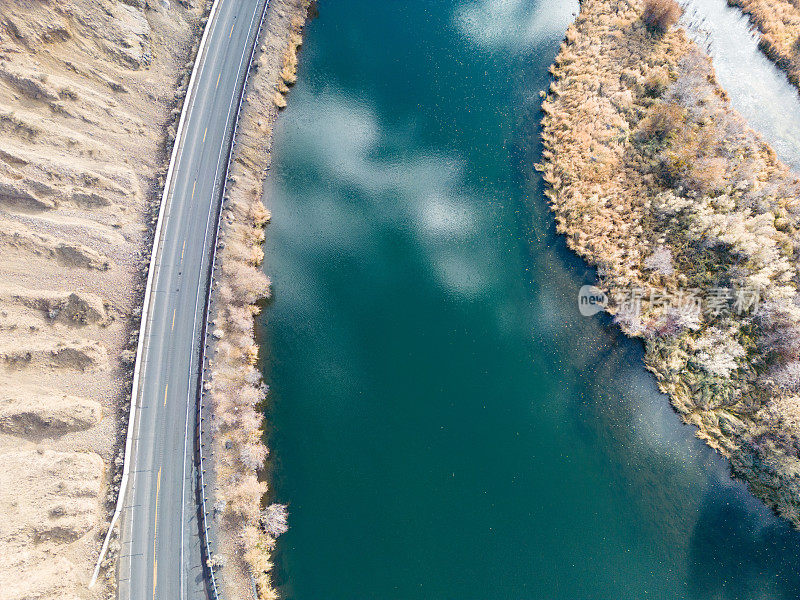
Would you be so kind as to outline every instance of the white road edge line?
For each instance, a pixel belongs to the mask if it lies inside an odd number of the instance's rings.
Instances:
[[[145,335],[149,324],[151,296],[155,272],[158,267],[158,261],[164,217],[171,189],[175,166],[184,142],[184,128],[185,122],[194,102],[194,93],[197,76],[204,59],[207,42],[216,19],[219,7],[223,0],[214,0],[200,43],[185,97],[167,173],[158,216],[143,303],[132,385],[130,408],[125,447],[123,472],[120,484],[117,503],[88,588],[94,587],[98,577],[101,565],[107,551],[111,535],[123,508],[129,475],[134,426]]]
[[[190,367],[188,375],[188,383],[183,460],[183,472],[181,502],[180,567],[180,587],[179,598],[183,600],[184,596],[184,540],[185,518],[186,456],[190,410],[192,391],[191,377],[192,373]],[[206,245],[214,206],[213,197],[216,190],[216,184],[219,173],[219,168],[225,145],[225,136],[219,152],[214,176],[212,180],[212,201],[207,219],[203,242],[203,249]],[[193,355],[196,340],[197,312],[199,307],[200,287],[202,283],[202,277],[198,282],[193,323],[190,354]],[[233,96],[230,101],[223,132],[227,132],[234,103],[237,98]],[[238,83],[246,53],[242,53],[234,83]],[[257,4],[248,29],[248,39],[252,31],[253,24],[261,6]],[[221,192],[224,195],[226,185],[223,181]],[[200,363],[198,376],[205,366]],[[245,81],[242,94],[246,93],[246,87],[247,81]],[[233,140],[232,138],[230,152],[233,152]],[[205,344],[205,340],[200,340],[201,344]],[[258,45],[258,39],[253,44]]]

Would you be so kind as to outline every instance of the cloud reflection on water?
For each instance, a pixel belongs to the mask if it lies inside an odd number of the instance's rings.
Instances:
[[[480,234],[487,217],[475,211],[474,191],[465,185],[465,161],[452,153],[431,151],[400,157],[387,150],[393,132],[378,120],[374,112],[367,107],[337,94],[329,92],[313,98],[298,100],[292,108],[299,114],[295,120],[301,129],[295,134],[300,143],[293,148],[300,160],[310,162],[327,184],[332,196],[313,200],[317,206],[310,213],[327,219],[341,213],[335,224],[319,224],[304,230],[311,244],[321,234],[331,241],[335,250],[358,258],[381,250],[375,246],[386,242],[375,230],[375,223],[383,223],[386,228],[401,228],[419,239],[424,252],[420,258],[430,263],[429,272],[438,275],[438,284],[454,294],[471,299],[480,298],[492,283],[491,272],[497,250]],[[337,203],[347,204],[346,210],[340,211],[335,208]]]
[[[559,0],[554,2],[540,3],[532,10],[529,2],[525,0],[473,0],[457,6],[454,16],[454,22],[461,33],[474,43],[487,50],[509,50],[522,51],[549,38],[560,38],[573,18],[573,14],[577,9],[577,2]]]

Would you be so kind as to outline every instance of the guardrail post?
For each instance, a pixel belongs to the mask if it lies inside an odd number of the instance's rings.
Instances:
[[[230,168],[242,106],[251,72],[252,63],[261,38],[270,0],[265,0],[259,24],[248,61],[234,122],[234,128],[220,192],[220,203],[211,246],[212,254],[209,266],[209,286],[203,315],[202,338],[204,343],[200,347],[200,365],[204,365],[206,358],[206,350],[210,348],[209,334],[210,324],[209,314],[212,304],[212,293],[217,267],[217,249]],[[205,419],[202,415],[205,390],[205,367],[197,370],[199,382],[198,389],[197,435],[198,442],[200,496],[204,538],[203,550],[205,555],[203,562],[207,565],[214,599],[219,600],[219,595],[211,555],[209,536],[208,515],[205,492],[206,486],[204,475],[206,471],[203,467],[203,451],[204,447],[202,425]]]

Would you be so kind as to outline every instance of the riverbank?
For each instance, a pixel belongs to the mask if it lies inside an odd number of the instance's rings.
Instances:
[[[177,119],[202,28],[207,2],[177,2],[169,9],[140,2],[72,0],[58,4],[6,1],[0,9],[0,195],[0,453],[0,512],[5,517],[0,529],[0,588],[9,600],[37,597],[105,598],[114,595],[118,543],[114,542],[98,586],[87,588],[117,494],[130,398],[131,376],[153,228]]]
[[[230,169],[217,258],[218,279],[212,297],[211,325],[210,422],[213,483],[214,527],[218,538],[217,576],[225,598],[252,598],[254,584],[260,600],[275,598],[270,575],[272,567],[270,555],[276,539],[286,529],[286,513],[283,505],[261,505],[269,486],[261,477],[268,451],[263,441],[263,406],[268,392],[258,368],[259,349],[254,338],[254,319],[270,292],[270,282],[262,270],[264,229],[271,216],[263,202],[263,182],[269,167],[273,126],[281,108],[286,107],[286,96],[296,80],[297,54],[302,41],[302,31],[309,8],[309,0],[271,0],[263,33],[245,95]]]
[[[748,482],[753,493],[794,524],[800,527],[800,486],[793,475],[800,466],[796,449],[800,443],[800,409],[796,395],[800,390],[800,314],[796,305],[800,182],[732,108],[714,76],[710,61],[680,27],[647,26],[643,20],[643,2],[587,0],[569,31],[551,71],[554,79],[543,107],[543,175],[559,232],[567,236],[569,246],[598,269],[599,287],[609,296],[608,310],[626,334],[644,339],[646,363],[684,421],[698,427],[698,436],[731,460],[734,472]]]
[[[789,79],[796,87],[800,88],[800,5],[790,0],[728,0],[728,4],[740,8],[749,18],[760,34],[759,46],[766,55],[781,69],[786,73]]]

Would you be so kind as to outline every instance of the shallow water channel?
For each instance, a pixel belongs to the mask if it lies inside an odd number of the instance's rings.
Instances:
[[[729,477],[727,465],[683,427],[641,362],[642,349],[599,318],[582,318],[577,310],[577,289],[595,276],[558,238],[531,165],[537,160],[540,91],[549,84],[548,70],[577,3],[516,0],[457,0],[389,2],[339,0],[320,3],[321,16],[310,24],[301,58],[300,80],[278,125],[267,195],[274,222],[267,228],[266,268],[274,283],[275,299],[263,313],[262,334],[271,399],[269,414],[275,500],[289,504],[291,530],[282,537],[274,560],[283,597],[296,600],[524,599],[797,599],[800,595],[800,538]]]
[[[755,130],[759,131],[772,146],[780,158],[796,171],[800,172],[800,95],[784,74],[758,49],[758,34],[750,25],[749,20],[739,9],[728,6],[726,0],[686,0],[682,3],[686,8],[682,22],[688,25],[693,39],[710,52],[719,82],[728,93],[733,105]]]

